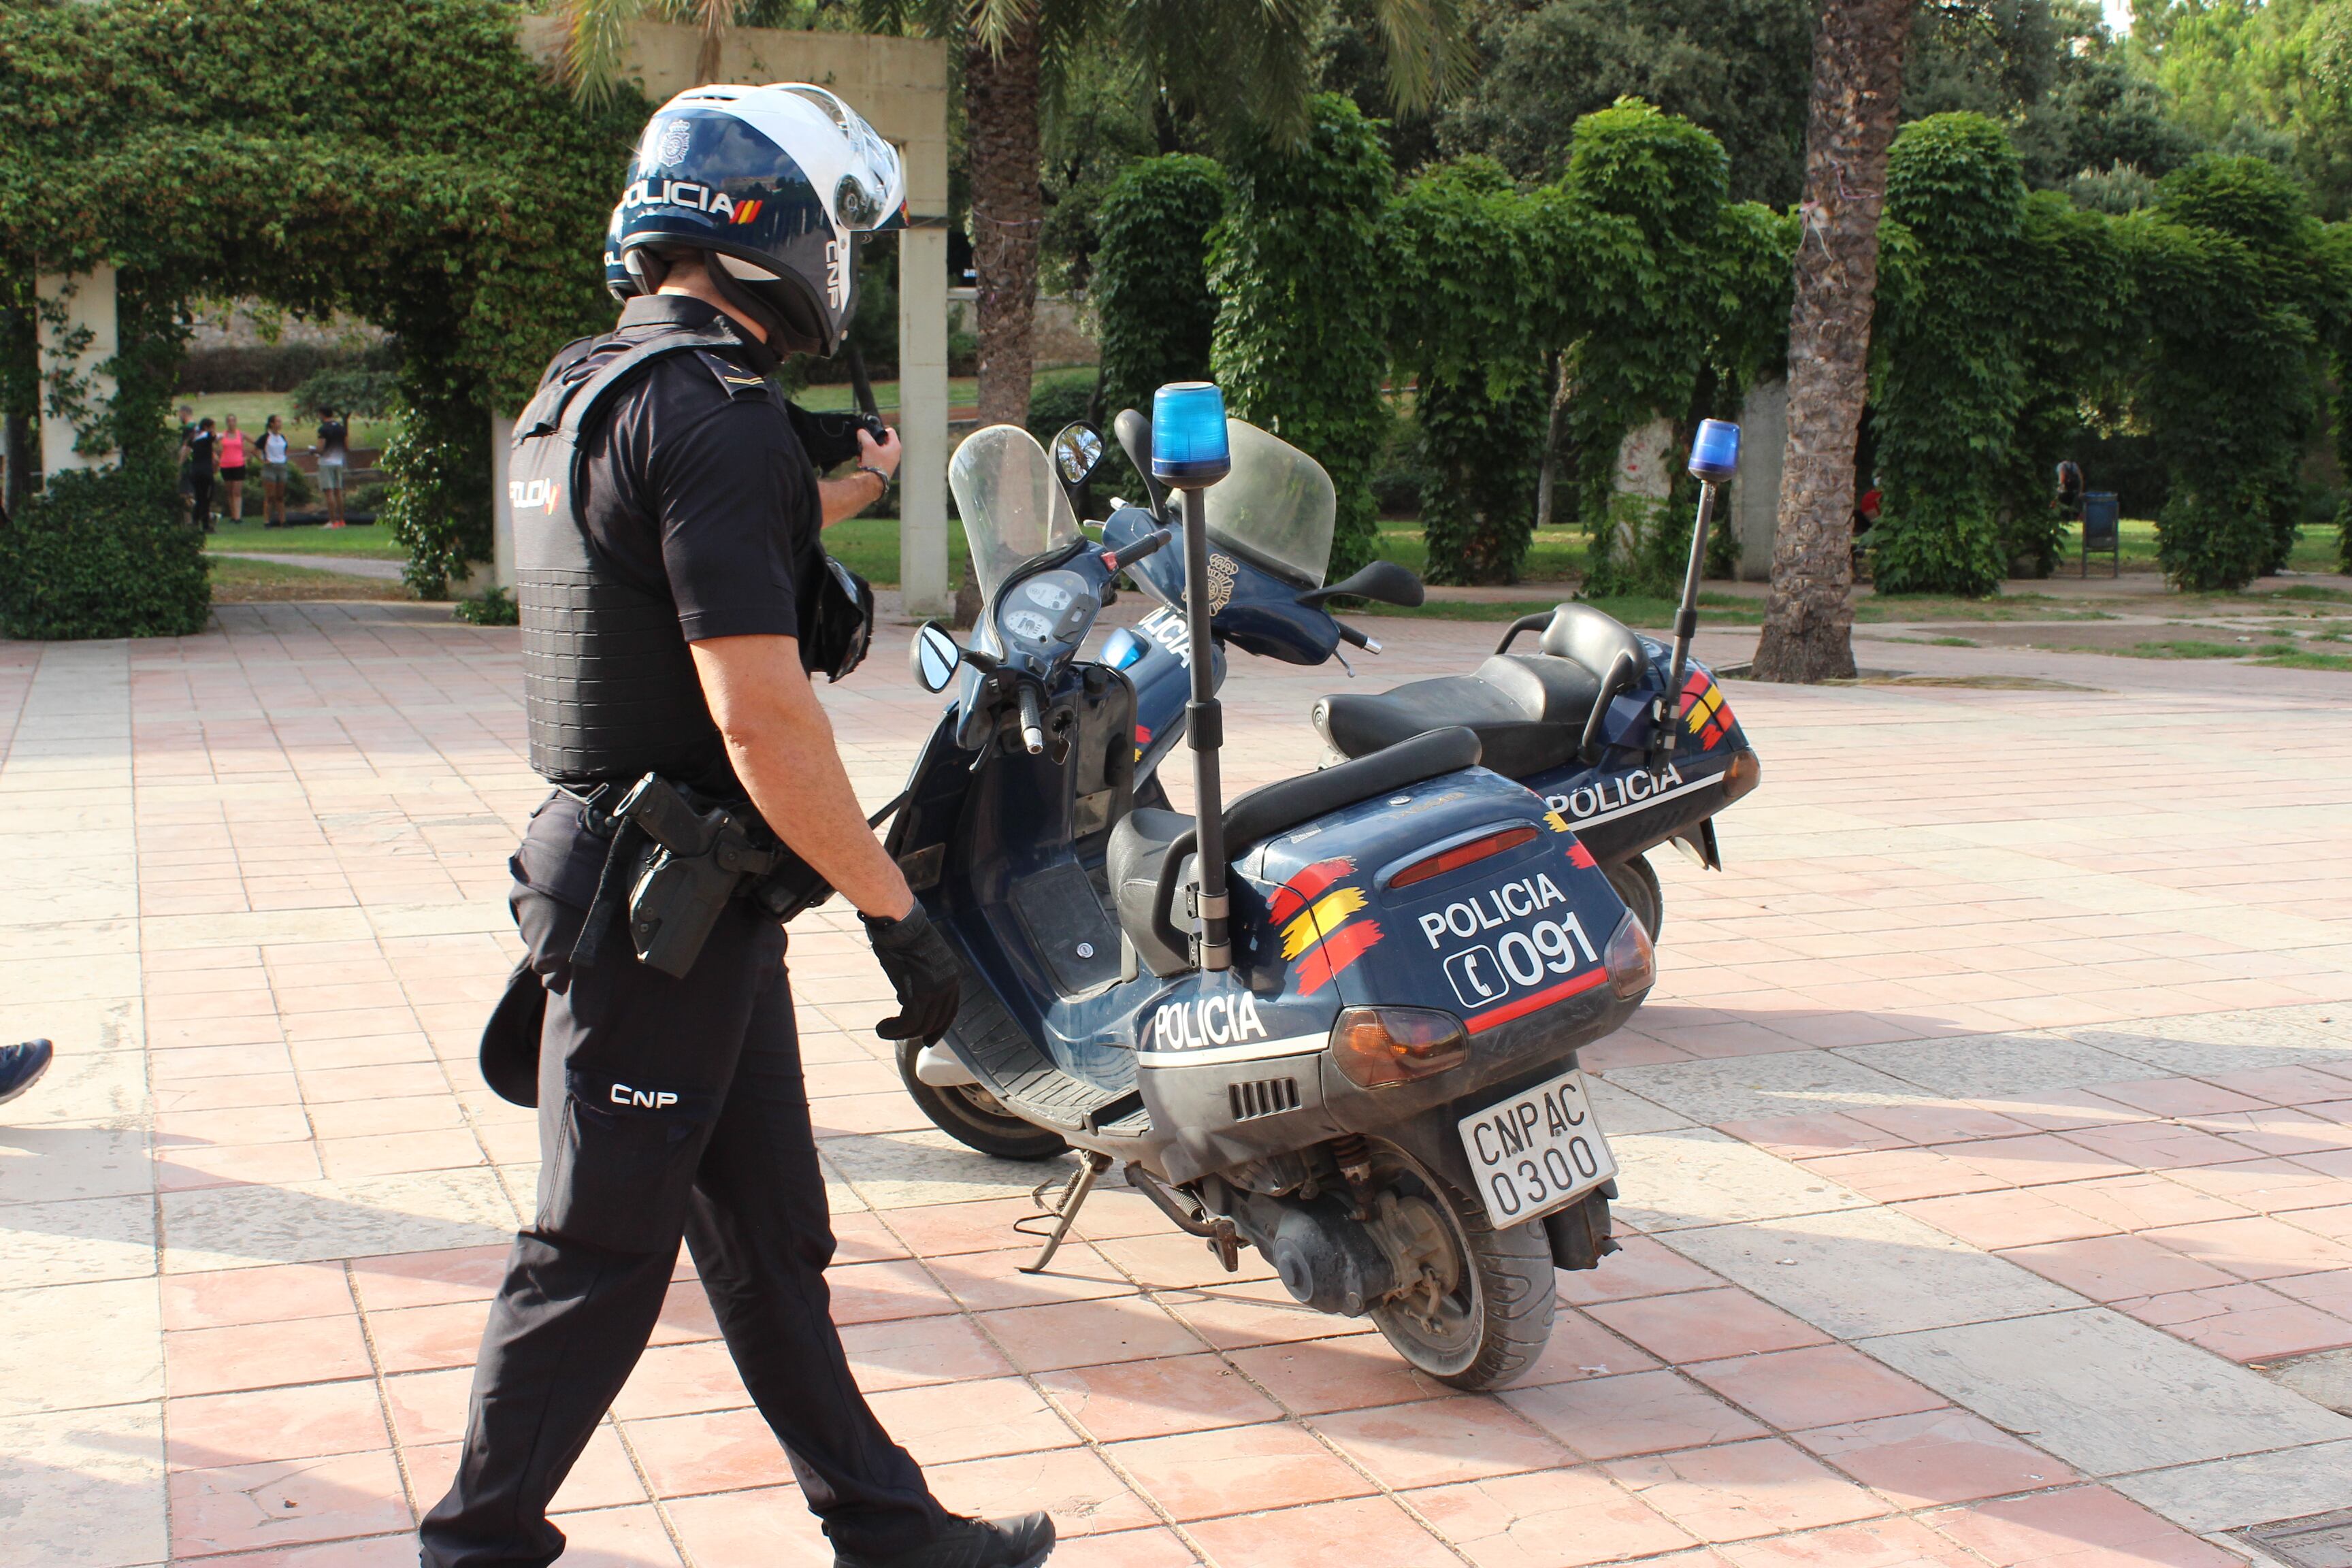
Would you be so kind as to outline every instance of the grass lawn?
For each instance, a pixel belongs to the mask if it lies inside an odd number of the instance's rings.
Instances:
[[[1523,564],[1521,577],[1529,584],[1566,582],[1582,577],[1588,543],[1580,527],[1558,526],[1535,532]],[[1421,525],[1416,520],[1383,519],[1379,524],[1378,553],[1420,574],[1425,569],[1427,553]]]
[[[2336,530],[2331,524],[2305,524],[2289,559],[2288,569],[2298,572],[2332,572],[2337,569],[2338,553]],[[2127,574],[2136,569],[2150,572],[2158,571],[2156,524],[2152,519],[2122,519],[2119,529],[2123,569]],[[2071,527],[2065,531],[2056,574],[2073,577],[2082,567],[2079,529]],[[2109,565],[2110,556],[2099,552],[2089,558],[2089,574],[2095,578]]]
[[[215,603],[243,603],[301,600],[365,600],[406,599],[413,596],[402,583],[354,577],[332,572],[221,556],[207,562]]]
[[[353,525],[339,531],[320,526],[297,526],[281,529],[267,529],[257,517],[235,524],[222,523],[205,541],[207,551],[247,551],[266,553],[303,554],[404,561],[408,552],[394,542],[388,530],[380,525]]]
[[[1857,622],[1872,624],[1929,621],[2105,620],[2114,618],[2110,614],[2081,605],[2063,602],[2044,594],[2026,593],[1982,600],[1928,595],[1856,597],[1855,616]]]
[[[304,453],[316,439],[316,420],[298,420],[294,413],[292,392],[225,392],[191,395],[173,401],[173,419],[181,401],[193,405],[196,417],[213,416],[218,429],[225,429],[226,416],[237,416],[242,433],[257,439],[263,432],[269,414],[282,416],[291,452]],[[390,421],[375,418],[353,420],[350,444],[359,448],[380,449],[390,433]],[[257,483],[247,488],[257,490]]]
[[[1568,584],[1560,584],[1561,591],[1547,597],[1493,602],[1433,601],[1412,609],[1387,606],[1340,611],[1343,620],[1363,616],[1507,623],[1529,614],[1549,613],[1568,598]],[[1656,629],[1669,627],[1677,602],[1664,597],[1629,596],[1598,596],[1583,601],[1633,627]],[[1763,602],[1726,595],[1701,593],[1701,626],[1761,625]],[[1541,584],[1526,584],[1539,593]]]

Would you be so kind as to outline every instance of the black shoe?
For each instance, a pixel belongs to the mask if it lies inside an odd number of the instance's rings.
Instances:
[[[30,1089],[46,1072],[53,1058],[53,1048],[50,1040],[43,1038],[0,1047],[0,1104],[14,1100]]]
[[[954,1519],[944,1533],[922,1547],[884,1558],[836,1552],[835,1568],[1035,1568],[1046,1561],[1055,1543],[1055,1531],[1048,1515],[1041,1511],[1004,1520]]]

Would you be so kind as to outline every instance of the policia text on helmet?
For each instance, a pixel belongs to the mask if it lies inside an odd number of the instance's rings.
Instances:
[[[784,1447],[807,1500],[847,1568],[1025,1568],[1045,1561],[1055,1535],[1044,1513],[990,1522],[950,1515],[865,1405],[829,1319],[823,1270],[834,1247],[802,1080],[782,921],[835,890],[856,908],[900,1003],[883,1037],[937,1040],[957,1014],[961,969],[861,814],[808,672],[843,675],[862,653],[872,596],[821,550],[821,526],[874,504],[897,468],[898,442],[876,421],[847,438],[787,405],[766,377],[783,354],[837,351],[855,307],[857,237],[903,222],[904,178],[897,153],[831,92],[793,85],[697,88],[663,106],[640,138],[605,244],[606,279],[625,306],[615,330],[560,352],[517,425],[507,500],[514,524],[530,762],[556,789],[536,811],[513,858],[510,901],[526,952],[483,1037],[483,1071],[501,1095],[537,1106],[543,1162],[535,1215],[517,1237],[485,1335],[457,1477],[419,1530],[424,1568],[541,1567],[563,1549],[546,1508],[647,1342],[684,1238],[746,1386]],[[856,472],[821,481],[818,468],[854,459]]]

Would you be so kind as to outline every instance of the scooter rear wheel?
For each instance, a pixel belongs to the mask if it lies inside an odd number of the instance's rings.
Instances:
[[[1613,890],[1640,920],[1654,943],[1660,938],[1663,917],[1663,892],[1659,879],[1645,856],[1635,855],[1627,861],[1607,868],[1606,874]]]
[[[994,1097],[978,1087],[936,1087],[921,1082],[915,1065],[924,1045],[918,1039],[898,1042],[898,1065],[901,1079],[915,1103],[936,1126],[967,1146],[994,1157],[1023,1161],[1042,1161],[1066,1152],[1070,1146],[1060,1137],[1006,1111]]]
[[[1450,1258],[1451,1286],[1432,1301],[1427,1291],[1375,1305],[1370,1314],[1388,1342],[1414,1367],[1444,1384],[1477,1393],[1507,1385],[1533,1365],[1547,1346],[1557,1310],[1554,1266],[1545,1228],[1539,1222],[1496,1229],[1488,1224],[1481,1207],[1436,1179],[1413,1171],[1399,1177],[1398,1189],[1426,1200],[1441,1222]]]

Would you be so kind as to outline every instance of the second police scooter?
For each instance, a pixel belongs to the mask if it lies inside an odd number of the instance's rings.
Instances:
[[[934,1122],[974,1149],[1019,1159],[1081,1151],[1037,1268],[1044,1268],[1097,1180],[1115,1164],[1180,1227],[1203,1238],[1230,1268],[1244,1243],[1264,1251],[1294,1298],[1321,1310],[1369,1316],[1412,1365],[1462,1389],[1499,1387],[1540,1355],[1553,1318],[1553,1268],[1592,1268],[1607,1251],[1613,1159],[1588,1106],[1575,1053],[1630,1016],[1654,976],[1651,942],[1562,816],[1521,785],[1480,766],[1478,737],[1457,726],[1223,801],[1221,713],[1213,694],[1210,535],[1253,556],[1323,567],[1335,509],[1329,479],[1304,454],[1225,415],[1213,385],[1180,383],[1156,399],[1150,465],[1182,495],[1181,525],[1097,543],[1083,534],[1045,450],[1015,426],[979,430],[955,454],[950,475],[987,603],[969,649],[927,624],[910,651],[919,683],[937,693],[959,686],[919,756],[887,841],[912,888],[964,960],[964,1005],[940,1045],[901,1048],[901,1076]],[[1076,655],[1118,574],[1157,555],[1174,540],[1184,560],[1196,817],[1136,805],[1136,692],[1121,671]],[[1206,495],[1222,480],[1229,488],[1217,528]],[[1296,608],[1337,628],[1321,604]]]
[[[1482,741],[1482,765],[1524,783],[1566,817],[1654,941],[1662,927],[1663,890],[1644,852],[1672,841],[1709,869],[1722,865],[1712,817],[1757,787],[1761,767],[1709,670],[1689,659],[1708,512],[1702,510],[1699,550],[1691,556],[1671,647],[1636,633],[1595,606],[1573,602],[1516,621],[1475,674],[1417,680],[1381,693],[1334,692],[1315,703],[1310,721],[1337,756],[1352,759],[1440,727],[1469,726]],[[1412,606],[1423,602],[1418,579],[1382,560],[1339,585],[1305,584],[1293,563],[1242,550],[1212,553],[1213,676],[1223,678],[1225,647],[1297,665],[1323,665],[1343,642],[1378,653],[1379,645],[1337,621],[1298,612],[1345,594]],[[1155,799],[1155,770],[1183,731],[1190,652],[1181,609],[1181,567],[1165,557],[1143,561],[1129,575],[1162,606],[1108,638],[1101,656],[1138,688],[1139,797]],[[1149,510],[1115,507],[1104,535],[1112,543],[1138,537],[1166,515],[1164,493],[1152,484]],[[1700,435],[1730,453],[1695,451],[1693,473],[1718,460],[1726,476],[1736,465],[1737,426],[1707,420]],[[1114,422],[1118,437],[1139,471],[1146,469],[1150,424],[1130,409]],[[1071,430],[1063,433],[1054,453],[1073,494],[1077,491]],[[1511,652],[1515,640],[1539,630],[1534,652]],[[1677,722],[1672,747],[1661,750],[1658,739]]]

